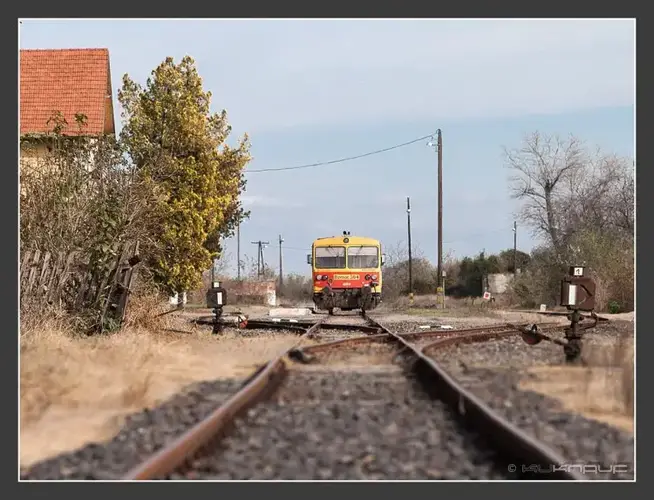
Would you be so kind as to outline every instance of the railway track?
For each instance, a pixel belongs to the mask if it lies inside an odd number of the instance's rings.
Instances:
[[[294,346],[285,350],[255,372],[240,389],[208,416],[125,474],[122,479],[434,479],[489,478],[502,479],[525,477],[518,471],[510,471],[505,464],[541,464],[546,467],[563,462],[563,458],[501,417],[460,385],[428,355],[439,347],[459,342],[480,342],[517,333],[518,325],[503,325],[455,331],[433,331],[395,334],[372,317],[361,318],[353,324],[352,317],[326,315],[306,327]],[[575,471],[559,470],[546,475],[552,479],[586,479]],[[333,330],[352,330],[360,334],[339,335]],[[324,340],[321,344],[307,345],[310,338]],[[560,327],[553,324],[540,324],[542,330]]]

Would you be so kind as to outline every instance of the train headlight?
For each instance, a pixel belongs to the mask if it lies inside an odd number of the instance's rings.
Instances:
[[[318,274],[315,279],[317,280],[315,281],[321,281],[322,277],[322,275]]]
[[[372,279],[371,275],[370,274],[366,274],[364,278],[368,281]]]
[[[372,280],[377,280],[377,275],[375,274],[372,275]]]

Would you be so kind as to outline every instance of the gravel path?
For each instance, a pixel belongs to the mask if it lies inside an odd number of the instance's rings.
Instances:
[[[436,351],[431,355],[438,361],[466,387],[486,401],[488,405],[538,439],[548,444],[565,457],[572,464],[601,464],[604,471],[612,464],[629,464],[629,472],[595,473],[588,474],[588,479],[633,479],[634,440],[632,435],[614,427],[564,410],[558,401],[533,392],[518,389],[520,381],[531,376],[525,368],[541,365],[560,365],[565,361],[561,347],[545,341],[534,347],[527,346],[518,336],[477,344],[470,344],[451,347]],[[600,327],[586,338],[589,346],[605,344],[616,336],[624,326],[607,324]]]
[[[111,480],[120,479],[127,471],[154,452],[177,437],[182,432],[208,415],[237,390],[244,381],[238,380],[223,380],[195,384],[155,409],[147,410],[128,416],[121,431],[109,442],[101,444],[90,444],[71,453],[66,453],[38,463],[20,474],[22,480],[54,480]]]
[[[234,480],[261,479],[352,479],[504,479],[509,477],[506,467],[497,466],[492,453],[482,447],[471,434],[461,430],[442,404],[428,398],[412,379],[385,365],[376,374],[338,371],[293,370],[273,399],[259,405],[249,411],[248,418],[239,420],[234,431],[223,441],[215,454],[194,460],[190,471],[183,475],[174,475],[172,479],[230,479]]]

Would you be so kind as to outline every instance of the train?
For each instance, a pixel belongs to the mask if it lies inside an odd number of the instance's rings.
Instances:
[[[359,310],[364,313],[377,307],[382,301],[382,269],[385,259],[380,241],[374,238],[352,235],[347,231],[343,231],[343,235],[318,238],[312,242],[311,253],[307,255],[307,263],[312,265],[313,301],[317,310],[326,310],[332,316],[336,308],[345,311]]]

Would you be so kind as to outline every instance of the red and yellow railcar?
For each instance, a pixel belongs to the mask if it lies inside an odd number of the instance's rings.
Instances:
[[[331,315],[336,307],[344,311],[358,309],[363,311],[375,309],[382,300],[382,269],[384,258],[380,241],[372,238],[351,235],[345,230],[342,236],[325,237],[316,239],[312,246],[312,253],[307,256],[307,263],[312,265],[313,299],[317,309],[327,310]]]

